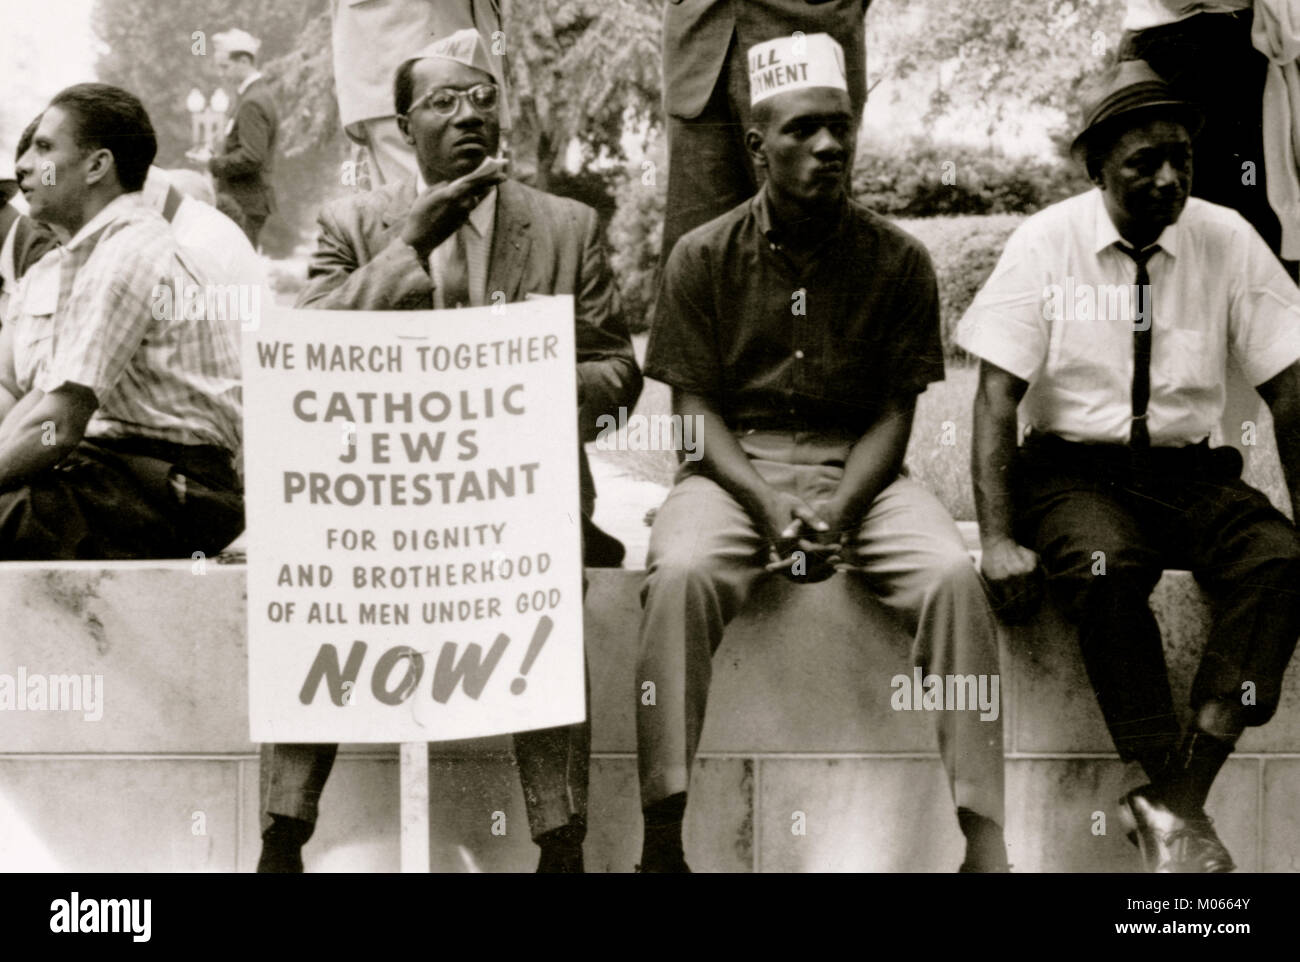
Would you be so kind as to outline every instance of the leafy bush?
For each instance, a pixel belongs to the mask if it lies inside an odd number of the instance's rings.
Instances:
[[[957,321],[995,265],[1008,236],[1026,213],[1086,188],[1086,182],[1067,171],[1017,161],[995,185],[973,189],[970,179],[995,161],[975,163],[936,147],[917,148],[908,158],[914,172],[923,155],[936,173],[929,184],[915,172],[908,188],[910,201],[899,205],[896,194],[858,194],[857,200],[894,219],[926,245],[933,259],[939,281],[945,351],[949,360],[963,360],[963,353],[950,343]],[[664,166],[661,151],[651,155],[657,173],[654,184],[644,184],[642,172],[634,168],[624,174],[614,191],[615,210],[608,229],[611,263],[622,293],[627,321],[633,333],[647,331],[654,295],[665,202]],[[943,185],[939,179],[944,156],[955,157],[956,185]],[[860,187],[870,179],[866,173],[878,162],[860,157],[854,184]],[[963,206],[985,208],[958,216],[933,216],[936,211]],[[928,214],[912,215],[911,207],[926,207]],[[900,171],[908,167],[894,158],[890,163]],[[1041,166],[1037,179],[1029,175]],[[884,196],[886,203],[873,203]]]
[[[654,298],[665,208],[666,186],[664,152],[661,148],[650,153],[647,159],[654,165],[647,170],[629,169],[615,189],[615,210],[607,232],[613,273],[618,282],[624,309],[624,318],[633,334],[648,331]]]
[[[946,359],[957,362],[968,362],[970,357],[952,343],[956,325],[998,260],[1008,237],[1024,217],[1018,214],[999,214],[987,216],[964,216],[895,220],[899,226],[919,239],[929,250],[937,274],[941,306],[941,332]]]
[[[860,202],[882,214],[903,217],[922,217],[970,214],[1030,213],[1086,189],[1089,185],[1082,171],[1063,161],[1046,162],[1005,156],[998,152],[974,150],[968,147],[913,140],[892,148],[860,142],[852,183],[854,195]]]

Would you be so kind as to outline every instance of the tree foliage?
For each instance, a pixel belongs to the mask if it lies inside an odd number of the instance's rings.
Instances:
[[[304,46],[307,40],[319,44],[318,32],[307,29],[323,15],[328,22],[328,0],[168,0],[166,4],[151,0],[96,0],[92,13],[92,27],[103,48],[95,66],[98,79],[124,88],[141,97],[159,137],[159,163],[164,166],[183,165],[185,151],[190,145],[190,117],[185,102],[190,90],[197,88],[207,97],[222,83],[215,64],[214,35],[232,27],[242,28],[263,41],[258,63],[277,92],[277,104],[286,116],[295,116],[299,93],[310,99],[319,92],[309,86],[290,92],[277,83],[277,60]],[[328,62],[328,41],[323,51]],[[234,89],[227,90],[233,101]]]
[[[518,164],[543,188],[562,161],[569,142],[579,142],[588,161],[600,158],[622,159],[625,155],[622,140],[627,129],[654,130],[660,123],[660,6],[655,0],[504,0],[502,5],[513,119],[512,147]]]
[[[974,110],[987,117],[991,131],[1027,107],[1050,107],[1073,119],[1078,112],[1082,85],[1114,58],[1121,34],[1124,0],[961,0],[875,0],[868,15],[869,30],[877,31],[879,55],[871,65],[869,82],[934,79],[929,107],[928,118]]]

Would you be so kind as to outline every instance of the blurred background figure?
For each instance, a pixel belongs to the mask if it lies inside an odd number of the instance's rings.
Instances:
[[[680,235],[728,211],[755,193],[760,181],[744,145],[744,132],[750,121],[750,103],[746,51],[754,44],[797,32],[829,34],[843,49],[851,110],[856,124],[860,122],[866,98],[865,14],[871,0],[750,0],[740,3],[729,0],[671,0],[665,5],[663,35],[663,81],[669,156],[668,192],[661,252],[661,265]]]
[[[270,89],[254,65],[261,42],[239,28],[213,36],[218,67],[224,79],[236,85],[237,100],[221,152],[207,160],[214,179],[217,193],[229,195],[243,212],[243,227],[250,243],[256,248],[264,222],[278,208],[271,181],[278,129],[278,117]],[[201,154],[191,156],[202,160]]]
[[[210,177],[198,171],[184,168],[178,168],[165,171],[167,180],[182,194],[200,201],[211,206],[216,206],[216,195]]]
[[[497,84],[505,91],[505,72],[501,54],[504,49],[500,0],[389,0],[383,4],[361,0],[332,0],[332,39],[334,70],[340,120],[349,138],[365,152],[372,187],[416,176],[416,161],[411,147],[404,141],[395,121],[393,64],[407,58],[433,41],[467,27],[478,28],[486,47]],[[503,134],[510,128],[508,110],[505,96],[498,100]]]
[[[1198,106],[1206,120],[1196,140],[1191,195],[1237,210],[1256,230],[1277,257],[1284,257],[1282,224],[1269,201],[1268,177],[1280,171],[1266,169],[1264,119],[1264,97],[1270,59],[1252,43],[1252,27],[1256,14],[1251,0],[1215,0],[1209,3],[1186,0],[1127,0],[1119,60],[1146,60],[1178,96]],[[1261,399],[1233,363],[1227,370],[1227,397],[1220,429],[1223,441],[1247,455],[1250,444],[1242,441],[1259,421]],[[1295,259],[1282,260],[1293,281],[1298,274]],[[1299,250],[1287,253],[1293,259]]]
[[[181,184],[200,193],[206,182],[202,175],[189,170],[166,170],[150,166],[143,191],[145,202],[164,216],[171,224],[173,235],[200,283],[212,285],[239,285],[249,292],[243,296],[259,308],[269,294],[265,288],[266,276],[264,263],[246,236],[242,227],[211,204],[182,189]],[[224,320],[235,344],[240,344],[241,319],[236,312],[229,312]],[[205,193],[214,196],[209,186]],[[257,295],[250,294],[254,287]]]
[[[58,243],[50,227],[33,220],[27,215],[27,206],[16,179],[0,179],[0,326],[4,321],[9,299],[26,270]],[[29,124],[20,137],[15,156],[15,163],[29,147],[38,124],[39,116]]]

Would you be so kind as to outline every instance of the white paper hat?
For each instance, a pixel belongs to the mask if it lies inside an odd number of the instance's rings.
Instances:
[[[477,29],[470,27],[454,32],[429,44],[406,60],[408,61],[430,58],[440,58],[454,61],[495,76],[487,50]]]
[[[213,42],[218,53],[230,54],[237,53],[247,53],[256,57],[262,43],[242,29],[231,29],[213,36]]]
[[[826,33],[795,34],[753,45],[748,52],[749,82],[752,105],[772,96],[790,91],[819,87],[829,87],[847,92],[845,60],[841,45]]]

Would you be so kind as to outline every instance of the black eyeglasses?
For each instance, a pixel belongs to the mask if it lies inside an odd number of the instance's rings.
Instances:
[[[499,89],[495,83],[482,83],[465,90],[459,90],[452,88],[435,88],[414,102],[407,112],[407,116],[426,105],[438,116],[449,117],[458,112],[462,101],[467,99],[474,110],[483,115],[496,109],[499,99]]]

